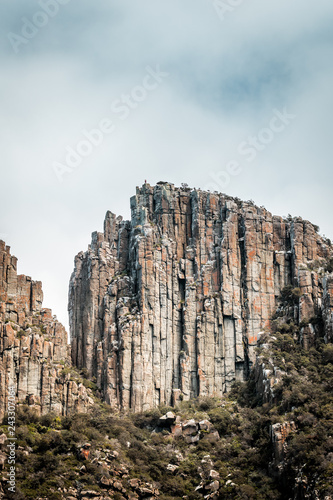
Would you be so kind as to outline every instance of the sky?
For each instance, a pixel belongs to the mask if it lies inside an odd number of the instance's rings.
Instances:
[[[159,180],[222,192],[263,205],[274,214],[300,216],[318,225],[321,233],[332,238],[332,186],[333,30],[333,4],[331,0],[318,0],[305,5],[304,0],[174,0],[114,1],[98,0],[2,0],[0,6],[0,92],[1,190],[0,235],[18,258],[18,272],[43,282],[44,302],[68,328],[67,306],[68,284],[76,253],[87,249],[93,230],[101,231],[106,210],[130,218],[129,199],[146,179],[152,186]]]

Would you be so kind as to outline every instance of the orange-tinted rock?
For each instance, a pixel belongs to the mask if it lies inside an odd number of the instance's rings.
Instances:
[[[283,423],[279,423],[272,425],[270,430],[272,445],[273,443],[273,462],[270,466],[273,473],[279,475],[283,469],[283,463],[286,455],[287,449],[287,440],[290,434],[296,431],[296,424],[292,421],[287,421]]]
[[[88,443],[84,445],[83,446],[80,450],[80,451],[79,455],[80,459],[84,460],[88,460],[90,456],[90,451],[91,445]]]
[[[87,252],[78,254],[70,284],[69,307],[73,363],[81,368],[86,366],[91,376],[95,376],[103,398],[111,405],[140,411],[161,404],[173,404],[180,399],[211,395],[220,396],[229,389],[234,380],[243,380],[254,362],[258,335],[269,327],[281,290],[288,285],[301,288],[298,321],[308,320],[320,309],[324,293],[324,313],[327,337],[332,337],[332,287],[328,282],[324,292],[323,279],[307,268],[310,262],[328,258],[332,252],[327,242],[319,236],[312,224],[299,218],[285,219],[273,215],[264,208],[223,195],[195,190],[175,188],[172,184],[159,183],[155,188],[146,183],[131,200],[131,221],[124,221],[110,212],[105,216],[104,233],[94,233]],[[304,337],[310,343],[312,331],[304,331]]]

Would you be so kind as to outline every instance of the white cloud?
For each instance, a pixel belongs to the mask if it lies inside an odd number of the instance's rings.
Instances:
[[[66,323],[67,287],[75,253],[86,248],[93,230],[102,230],[104,213],[109,209],[128,218],[130,197],[145,178],[152,183],[162,179],[202,188],[210,181],[209,172],[223,170],[227,162],[236,157],[238,144],[265,126],[272,115],[272,109],[285,107],[297,116],[294,122],[261,153],[252,164],[245,163],[241,174],[234,178],[226,190],[231,194],[263,204],[273,212],[282,214],[293,213],[312,219],[329,236],[333,236],[331,222],[332,202],[328,191],[332,181],[330,131],[333,71],[328,64],[333,55],[331,28],[333,9],[332,1],[320,0],[310,8],[299,0],[293,2],[252,0],[244,3],[221,22],[209,0],[174,0],[167,2],[148,0],[142,3],[126,0],[91,2],[70,2],[16,55],[6,36],[9,31],[20,32],[23,15],[31,19],[39,2],[19,0],[15,3],[3,2],[0,25],[4,46],[1,56],[2,71],[0,85],[2,100],[1,136],[3,140],[2,155],[2,209],[0,217],[0,232],[8,235],[7,242],[19,259],[19,271],[43,281],[46,304]],[[102,117],[112,117],[111,102],[141,82],[147,65],[158,64],[171,75],[123,122],[117,122],[117,129],[60,185],[52,169],[53,162],[63,160],[67,145],[74,146],[81,139],[81,130],[94,128]]]

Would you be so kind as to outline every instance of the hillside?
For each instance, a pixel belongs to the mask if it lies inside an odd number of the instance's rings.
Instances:
[[[69,288],[70,346],[66,331],[49,309],[43,308],[42,284],[17,273],[17,260],[3,241],[0,246],[0,498],[51,500],[98,499],[224,499],[329,500],[333,498],[333,247],[329,239],[320,236],[318,227],[300,218],[274,216],[263,207],[221,194],[205,192],[162,182],[153,187],[145,183],[131,200],[132,220],[124,221],[110,212],[106,214],[103,233],[94,233],[88,251],[77,254]],[[15,481],[15,492],[9,492],[10,481]]]
[[[14,499],[26,499],[73,500],[77,498],[116,499],[160,498],[161,500],[210,498],[215,499],[329,499],[333,497],[333,345],[325,344],[320,334],[310,349],[305,350],[300,343],[300,328],[289,319],[286,324],[275,320],[276,331],[273,336],[261,340],[256,368],[245,383],[237,382],[223,399],[206,397],[179,403],[176,408],[160,407],[141,413],[129,414],[114,410],[102,403],[96,404],[91,413],[61,418],[51,414],[39,417],[27,408],[20,408],[17,432],[18,460],[17,472],[18,490]],[[261,392],[260,382],[263,370],[267,379],[276,371],[268,392]],[[7,426],[3,425],[2,432],[7,433]]]

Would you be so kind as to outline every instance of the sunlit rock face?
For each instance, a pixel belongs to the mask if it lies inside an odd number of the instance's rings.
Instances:
[[[76,256],[69,292],[69,308],[73,363],[81,368],[86,367],[90,375],[95,377],[103,398],[113,406],[140,410],[163,403],[174,404],[180,398],[187,399],[198,396],[213,395],[220,396],[229,389],[234,379],[243,381],[254,361],[258,335],[269,328],[271,318],[277,307],[277,299],[283,287],[290,285],[301,288],[300,302],[294,310],[298,321],[309,319],[322,308],[327,336],[332,336],[332,281],[323,279],[316,263],[327,261],[331,252],[329,242],[317,234],[315,226],[299,218],[284,218],[273,216],[265,208],[224,195],[187,188],[176,188],[171,183],[159,183],[154,187],[145,183],[131,200],[131,221],[125,221],[110,212],[106,214],[103,233],[93,233],[92,242],[87,251]],[[312,333],[304,331],[304,340]]]

